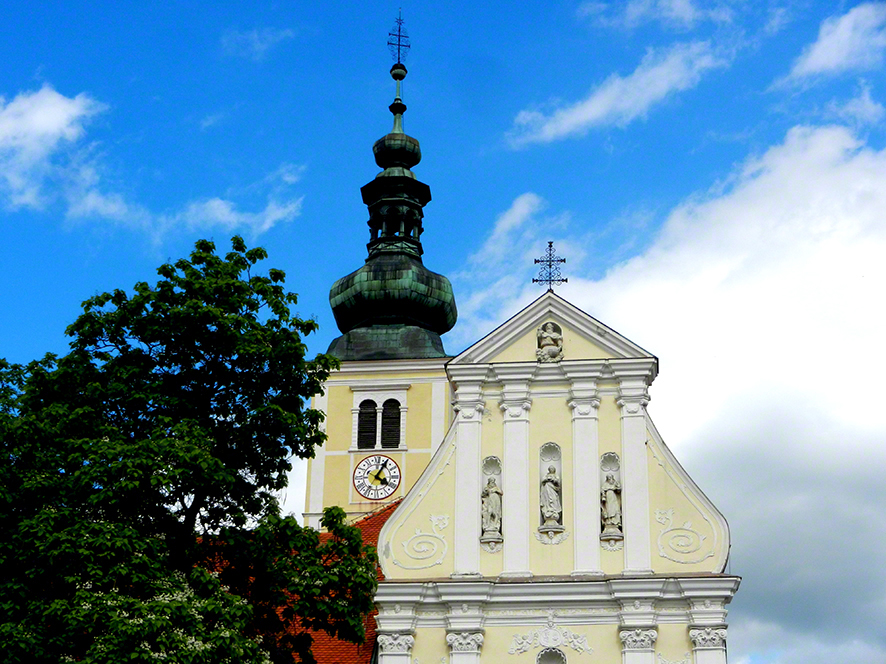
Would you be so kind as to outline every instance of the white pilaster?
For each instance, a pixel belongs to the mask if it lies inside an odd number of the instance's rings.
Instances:
[[[480,553],[481,519],[480,514],[481,472],[481,429],[485,403],[482,397],[482,386],[487,370],[486,366],[471,365],[458,368],[454,379],[457,383],[455,399],[455,406],[457,421],[456,443],[455,478],[457,489],[455,497],[455,523],[459,525],[454,534],[454,576],[480,576]]]
[[[377,636],[379,646],[378,657],[379,664],[410,664],[412,648],[414,644],[414,638],[411,634],[405,633],[384,633]]]
[[[726,644],[727,630],[725,626],[718,627],[691,627],[689,631],[690,638],[693,643],[694,664],[726,664],[727,660],[726,651]]]
[[[645,376],[627,375],[617,375],[619,382],[619,397],[617,401],[621,411],[622,455],[622,487],[625,575],[652,573],[651,559],[649,491],[648,479],[646,406],[649,400]]]
[[[503,551],[503,567],[502,576],[521,577],[531,577],[529,557],[530,537],[539,524],[531,522],[531,515],[536,512],[531,508],[529,437],[529,411],[531,404],[529,397],[529,383],[533,370],[526,367],[495,367],[496,376],[502,383],[502,395],[500,407],[503,412],[503,468],[502,475],[503,507],[502,521]]]
[[[619,632],[619,637],[622,642],[622,664],[655,664],[655,658],[654,645],[657,638],[657,630],[653,627],[629,629],[622,628]]]
[[[592,575],[597,576],[602,575],[599,538],[601,529],[599,504],[600,498],[599,446],[598,439],[598,410],[600,401],[597,395],[596,380],[600,369],[576,368],[569,367],[565,370],[571,382],[569,405],[572,411],[573,482],[574,548],[574,576]]]
[[[320,530],[320,514],[323,509],[323,501],[325,478],[325,463],[326,449],[325,445],[315,448],[315,456],[310,462],[310,492],[306,502],[305,511],[313,516],[308,516],[308,526]],[[313,408],[326,414],[328,406],[328,393],[325,388],[323,393],[314,397]],[[320,424],[321,431],[326,432],[326,420]]]

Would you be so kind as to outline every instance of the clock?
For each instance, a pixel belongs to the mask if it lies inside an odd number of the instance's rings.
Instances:
[[[353,474],[353,483],[356,490],[362,497],[372,500],[381,500],[389,497],[398,489],[401,479],[400,468],[394,460],[384,455],[375,455],[364,458],[356,467]]]

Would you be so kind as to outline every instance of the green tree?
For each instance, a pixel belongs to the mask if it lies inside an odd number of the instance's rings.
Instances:
[[[327,510],[322,522],[332,535],[321,543],[316,533],[281,515],[274,494],[285,486],[292,455],[308,459],[325,438],[319,427],[323,414],[306,407],[306,399],[319,392],[336,360],[323,354],[306,361],[303,338],[317,326],[290,313],[297,296],[284,290],[284,272],[271,269],[267,275],[253,275],[252,269],[267,253],[234,237],[232,252],[220,258],[212,242],[199,240],[189,258],[159,267],[157,284],[137,283],[131,296],[120,290],[91,297],[67,332],[72,338],[67,356],[47,356],[24,367],[0,360],[0,646],[5,662],[273,662],[312,661],[310,629],[359,643],[376,584],[376,557],[337,507]]]

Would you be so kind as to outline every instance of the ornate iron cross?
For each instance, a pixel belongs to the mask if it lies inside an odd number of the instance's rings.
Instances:
[[[546,284],[549,291],[553,291],[553,286],[567,283],[568,279],[562,277],[559,265],[566,262],[566,258],[557,257],[553,246],[553,242],[549,241],[545,255],[534,260],[534,264],[541,264],[538,278],[533,278],[532,283]]]
[[[407,32],[403,24],[402,11],[400,11],[396,20],[395,25],[389,33],[389,38],[387,44],[394,59],[399,65],[404,60],[411,46]]]

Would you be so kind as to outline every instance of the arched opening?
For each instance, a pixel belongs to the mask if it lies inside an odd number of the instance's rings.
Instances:
[[[359,406],[357,440],[357,445],[358,449],[371,449],[375,448],[376,441],[377,421],[377,407],[374,401],[368,399],[361,402]]]
[[[397,448],[400,446],[400,420],[401,416],[400,407],[400,403],[395,399],[389,399],[384,402],[382,410],[381,431],[381,447],[386,449]]]

